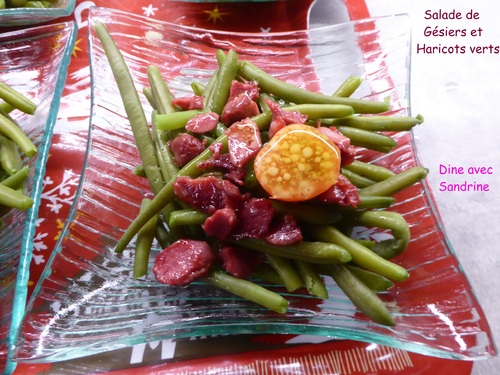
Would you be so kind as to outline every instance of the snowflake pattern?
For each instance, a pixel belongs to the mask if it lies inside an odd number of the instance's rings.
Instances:
[[[41,265],[39,264],[45,263],[45,259],[43,255],[33,254],[32,261],[37,265]]]
[[[158,11],[158,8],[152,6],[154,5],[150,4],[146,7],[142,7],[143,13],[146,17],[154,16],[156,11]]]
[[[50,211],[58,214],[64,203],[71,205],[75,194],[71,194],[72,187],[76,187],[79,181],[79,177],[74,174],[71,170],[64,170],[63,177],[61,183],[51,189],[47,189],[47,187],[54,184],[54,182],[50,176],[46,176],[44,182],[44,190],[41,196],[42,199],[48,200],[47,206],[50,207]]]
[[[54,181],[50,176],[45,176],[43,190],[41,197],[43,205],[45,203],[45,207],[49,208],[51,213],[59,214],[64,205],[71,206],[74,199],[74,193],[79,182],[79,176],[75,175],[71,170],[64,170],[62,179],[60,183],[56,185]],[[41,231],[42,225],[46,220],[45,218],[38,218],[36,225],[38,229],[34,236],[33,247],[35,252],[42,252],[50,250],[45,241],[49,239],[48,237],[49,233]],[[33,261],[37,266],[46,262],[46,254],[41,254],[33,253]],[[62,228],[64,224],[62,220],[57,219],[56,223],[58,231],[55,240],[59,237]]]

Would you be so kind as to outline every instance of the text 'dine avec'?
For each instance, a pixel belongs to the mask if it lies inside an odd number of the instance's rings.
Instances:
[[[457,166],[449,164],[439,164],[439,175],[444,176],[462,176],[460,175],[488,178],[494,174],[493,167],[489,166]],[[439,182],[439,192],[487,192],[491,191],[491,187],[489,183],[479,182],[472,178],[472,180],[465,180],[457,182],[443,181]]]

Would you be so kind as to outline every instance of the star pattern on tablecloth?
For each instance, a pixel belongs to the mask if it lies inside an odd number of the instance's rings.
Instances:
[[[55,235],[54,240],[58,240],[62,232],[62,230],[64,227],[64,221],[58,218],[56,221],[56,226],[58,230],[56,236]]]
[[[61,39],[63,38],[61,34],[60,36],[57,36],[54,40],[52,47],[49,48],[54,51],[60,50],[62,45],[65,42]]]
[[[208,14],[208,21],[212,21],[214,25],[215,24],[219,21],[224,23],[223,16],[231,14],[228,12],[220,12],[218,6],[215,6],[213,10],[205,10],[204,13]]]
[[[77,39],[75,42],[75,44],[72,52],[72,56],[77,57],[77,52],[81,52],[83,51],[79,46],[79,45],[82,41],[82,39]]]
[[[158,8],[152,6],[154,5],[150,4],[149,5],[145,7],[141,7],[142,11],[143,9],[143,14],[148,17],[156,15],[155,14],[157,10],[158,12]]]

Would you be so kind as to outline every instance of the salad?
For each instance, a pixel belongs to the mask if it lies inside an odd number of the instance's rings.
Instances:
[[[273,77],[249,61],[240,61],[235,50],[217,52],[218,68],[207,83],[192,82],[193,95],[188,97],[175,97],[156,66],[148,66],[149,87],[142,89],[154,110],[151,122],[146,119],[138,93],[121,54],[104,23],[94,25],[118,85],[141,159],[135,173],[148,179],[155,198],[143,200],[140,212],[116,244],[115,252],[122,253],[135,237],[134,278],[146,277],[153,241],[157,241],[163,249],[156,257],[152,271],[157,281],[172,286],[185,286],[198,279],[280,313],[286,313],[288,302],[286,298],[259,285],[259,280],[282,285],[287,292],[308,293],[316,298],[328,299],[324,278],[332,278],[358,308],[374,321],[386,325],[394,325],[395,321],[377,293],[409,277],[408,271],[391,260],[406,250],[410,239],[410,231],[403,216],[388,209],[396,200],[393,195],[425,178],[428,170],[418,165],[396,174],[389,169],[359,160],[355,150],[360,147],[386,153],[398,145],[390,132],[407,131],[424,121],[422,117],[391,117],[382,115],[390,109],[390,103],[356,99],[351,97],[361,83],[360,77],[350,77],[331,95],[304,90]],[[392,234],[390,239],[379,241],[358,240],[352,235],[353,229],[360,226],[379,228]]]

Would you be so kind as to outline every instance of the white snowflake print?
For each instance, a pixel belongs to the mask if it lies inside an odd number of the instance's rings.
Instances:
[[[72,186],[77,186],[79,181],[79,177],[74,174],[71,170],[65,170],[63,176],[61,183],[51,189],[47,189],[47,187],[54,184],[54,181],[48,175],[44,181],[44,190],[42,194],[41,198],[50,201],[46,205],[50,207],[50,211],[58,214],[64,203],[65,204],[71,205],[74,198],[74,194],[71,194],[70,191]]]
[[[47,250],[48,247],[44,243],[43,239],[49,235],[46,233],[39,233],[37,232],[33,240],[33,245],[34,251],[42,251]],[[42,223],[47,219],[43,218],[38,218],[36,222],[36,227],[39,228],[41,223]],[[43,258],[43,254],[41,257]]]
[[[143,14],[148,17],[156,15],[155,14],[155,12],[159,9],[155,7],[154,8],[152,4],[150,4],[146,7],[142,7],[143,12],[144,10]]]
[[[41,255],[33,254],[32,259],[35,263],[37,265],[41,265],[39,264],[45,263],[45,260],[43,255]]]
[[[65,205],[72,205],[74,198],[74,194],[71,193],[72,190],[76,191],[76,189],[72,189],[72,187],[76,187],[79,182],[79,176],[77,176],[70,170],[65,170],[60,184],[53,186],[55,183],[53,179],[49,176],[45,177],[43,185],[43,191],[41,196],[42,204],[45,204],[44,200],[48,201],[45,206],[50,208],[51,213],[59,214],[61,208]],[[49,234],[46,232],[40,232],[36,231],[33,243],[34,251],[40,252],[48,250],[48,246],[44,242]],[[37,265],[39,265],[46,262],[44,254],[33,254],[32,260]],[[39,229],[41,224],[45,219],[40,217],[37,221],[36,225]]]
[[[43,243],[44,238],[48,236],[48,233],[36,233],[35,237],[34,238],[34,242],[33,246],[35,251],[42,251],[47,250],[48,247],[46,246],[44,242]]]

